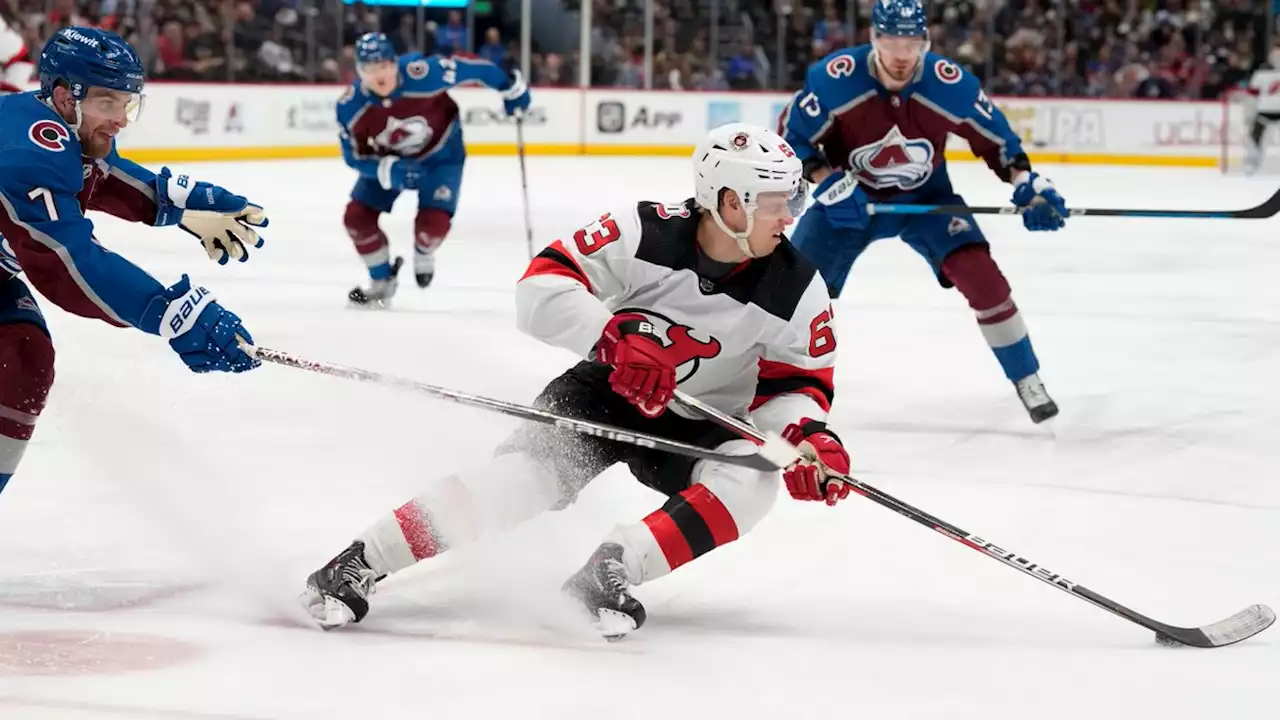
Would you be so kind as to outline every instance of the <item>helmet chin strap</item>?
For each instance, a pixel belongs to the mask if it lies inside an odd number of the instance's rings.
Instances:
[[[749,258],[756,259],[758,256],[753,253],[750,247],[749,240],[754,224],[754,207],[744,207],[747,212],[747,225],[745,231],[741,232],[736,232],[730,229],[723,220],[718,210],[714,208],[711,211],[713,219],[720,229],[735,239],[741,251]]]
[[[75,100],[75,116],[76,118],[74,123],[68,123],[54,105],[52,97],[48,97],[39,99],[57,114],[60,120],[67,124],[70,130],[77,134],[83,121],[82,107],[79,100]]]

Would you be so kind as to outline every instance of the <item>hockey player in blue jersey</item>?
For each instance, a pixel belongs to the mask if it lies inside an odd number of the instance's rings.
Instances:
[[[262,245],[255,228],[268,224],[262,208],[219,187],[164,170],[158,175],[116,154],[115,135],[141,111],[144,71],[133,49],[116,34],[97,29],[70,26],[59,30],[46,44],[37,62],[40,90],[0,97],[0,350],[0,490],[9,481],[23,455],[54,379],[54,347],[35,297],[18,275],[22,272],[39,293],[68,312],[161,336],[194,372],[246,371],[259,365],[238,346],[238,340],[252,341],[238,317],[220,306],[206,288],[192,286],[187,276],[167,288],[131,262],[99,245],[84,211],[95,210],[154,226],[176,225],[200,238],[210,256],[221,262],[246,258],[246,247]]]
[[[920,0],[877,0],[872,11],[872,44],[835,51],[809,68],[805,83],[781,119],[781,133],[803,161],[817,201],[799,221],[791,242],[820,268],[833,297],[838,297],[855,258],[874,240],[898,235],[927,261],[943,287],[956,287],[969,302],[984,336],[1034,423],[1056,416],[1058,409],[1038,377],[1039,365],[1024,322],[1012,298],[1009,284],[990,255],[987,242],[973,216],[868,214],[867,202],[963,205],[951,184],[944,155],[948,133],[962,137],[999,177],[1014,186],[1012,203],[1028,210],[1021,216],[1028,231],[1053,231],[1063,227],[1068,213],[1064,200],[1050,181],[1033,171],[1018,137],[975,79],[950,60],[928,51],[927,19]]]
[[[457,205],[466,156],[457,104],[446,91],[464,85],[483,85],[499,91],[508,116],[522,111],[530,105],[530,93],[517,70],[512,77],[488,61],[452,56],[409,54],[397,57],[390,41],[383,33],[365,33],[355,47],[358,77],[339,102],[337,110],[341,146],[346,163],[359,173],[343,222],[370,274],[371,286],[352,290],[348,298],[356,305],[385,307],[396,290],[401,258],[392,261],[388,241],[378,223],[381,214],[388,213],[402,191],[418,191],[418,210],[414,225],[414,272],[418,287],[427,288],[435,273],[435,253],[449,231]]]

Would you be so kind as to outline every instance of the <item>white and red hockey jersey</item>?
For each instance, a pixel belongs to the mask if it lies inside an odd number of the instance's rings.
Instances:
[[[29,54],[22,37],[17,28],[12,27],[4,19],[0,17],[0,94],[26,91],[32,76],[34,65],[30,60]]]
[[[834,396],[834,370],[837,342],[828,290],[817,269],[784,240],[770,256],[746,261],[720,280],[697,275],[697,231],[700,215],[694,200],[672,205],[645,202],[604,214],[589,225],[545,248],[532,262],[516,288],[518,328],[543,341],[589,358],[607,323],[616,313],[633,312],[647,316],[663,336],[669,353],[676,353],[678,388],[725,412],[744,418],[748,412],[761,430],[777,432],[804,417],[824,421]],[[675,403],[669,410],[682,411]]]

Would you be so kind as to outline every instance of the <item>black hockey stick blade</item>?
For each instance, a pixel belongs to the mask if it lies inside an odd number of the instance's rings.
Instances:
[[[1263,219],[1275,216],[1280,212],[1280,189],[1269,198],[1255,207],[1238,210],[1181,210],[1106,208],[1069,208],[1068,216],[1170,218],[1193,219]],[[868,214],[985,215],[1019,215],[1024,213],[1028,208],[1009,206],[929,205],[889,203],[868,203]]]
[[[489,410],[510,416],[551,425],[563,430],[688,457],[725,463],[767,472],[779,470],[781,465],[758,452],[743,454],[729,454],[677,441],[637,432],[610,425],[572,418],[536,408],[471,394],[376,372],[318,361],[309,360],[282,351],[241,343],[242,348],[249,354],[262,361],[331,376],[412,390],[431,396],[460,404]]]

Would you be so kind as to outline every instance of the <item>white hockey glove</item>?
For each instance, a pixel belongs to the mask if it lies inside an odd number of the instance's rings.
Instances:
[[[155,182],[157,213],[154,225],[158,227],[177,224],[185,231],[199,239],[212,260],[224,265],[233,258],[243,263],[248,258],[247,247],[261,248],[264,242],[255,229],[268,226],[268,220],[263,208],[219,186],[194,180],[185,173],[174,177],[169,168],[165,167],[156,176]]]
[[[200,240],[210,259],[224,266],[231,259],[244,263],[248,258],[247,247],[261,248],[265,242],[258,234],[256,228],[266,227],[269,222],[262,207],[247,203],[240,210],[226,214],[214,211],[204,211],[186,210],[179,227]]]

